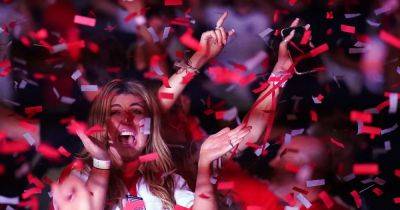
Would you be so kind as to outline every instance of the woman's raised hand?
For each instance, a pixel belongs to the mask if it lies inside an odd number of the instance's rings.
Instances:
[[[222,156],[236,147],[244,138],[251,130],[251,126],[246,127],[242,124],[234,129],[226,128],[223,129],[217,133],[209,136],[203,143],[200,150],[199,159],[199,165],[208,166],[214,160]]]
[[[110,158],[106,148],[103,148],[96,144],[86,135],[84,130],[82,129],[76,129],[76,133],[81,140],[86,150],[91,156],[93,158],[100,160],[110,160]]]
[[[85,185],[81,180],[73,175],[71,175],[62,182],[60,183],[56,183],[52,185],[52,193],[54,206],[56,210],[68,210],[72,209],[77,210],[92,210],[92,199],[90,198],[90,194]]]
[[[279,44],[278,60],[273,70],[273,73],[278,74],[283,74],[293,72],[292,70],[291,72],[291,66],[293,65],[293,61],[291,57],[290,56],[289,51],[287,46],[290,41],[291,41],[295,34],[295,30],[292,30],[289,35],[285,37],[283,41]],[[291,23],[290,27],[297,27],[299,24],[300,20],[301,19],[297,18]],[[311,26],[307,24],[305,27],[305,30],[309,30]]]
[[[228,15],[228,13],[224,12],[218,20],[216,24],[216,26],[215,30],[208,31],[203,33],[201,36],[200,42],[201,50],[200,52],[207,60],[213,58],[219,54],[227,43],[228,38],[234,34],[235,32],[233,29],[227,32],[225,30],[223,26],[222,26]]]

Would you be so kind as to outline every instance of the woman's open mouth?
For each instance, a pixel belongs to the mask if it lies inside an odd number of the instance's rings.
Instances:
[[[135,133],[131,131],[121,131],[119,136],[118,138],[120,143],[124,145],[128,145],[132,146],[135,142],[136,138],[135,137]]]

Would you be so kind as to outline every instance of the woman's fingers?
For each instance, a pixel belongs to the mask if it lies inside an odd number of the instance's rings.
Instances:
[[[225,46],[227,43],[227,38],[228,36],[223,27],[220,27],[219,30],[221,31],[222,37],[222,42]]]
[[[215,30],[215,31],[217,38],[217,44],[218,46],[222,46],[222,34],[220,30],[218,29]]]
[[[304,27],[306,31],[310,29],[310,24],[306,24]]]
[[[226,127],[224,128],[215,134],[213,135],[216,137],[217,137],[226,133],[230,131],[230,128],[228,127]]]
[[[224,12],[218,20],[216,24],[216,28],[222,27],[222,26],[228,15],[228,12]]]
[[[290,27],[297,27],[299,23],[300,19],[298,18],[297,18],[291,23]]]

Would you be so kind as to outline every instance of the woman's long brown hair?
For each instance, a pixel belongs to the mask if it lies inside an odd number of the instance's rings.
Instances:
[[[116,79],[111,81],[105,85],[95,99],[91,108],[88,121],[89,126],[99,125],[105,128],[110,115],[111,105],[113,99],[116,95],[123,94],[131,94],[136,95],[142,98],[147,108],[148,114],[151,119],[151,128],[148,142],[142,154],[152,153],[154,152],[158,154],[159,158],[155,161],[143,163],[138,167],[138,172],[144,180],[152,194],[161,199],[164,208],[172,209],[175,203],[174,194],[174,181],[170,172],[174,170],[174,165],[171,159],[171,154],[160,133],[161,119],[160,120],[161,112],[158,103],[154,95],[138,82],[134,81],[128,81]],[[113,164],[109,184],[107,196],[110,200],[119,199],[125,197],[124,187],[121,170]],[[106,128],[105,131],[92,135],[103,147],[108,147],[108,132]]]

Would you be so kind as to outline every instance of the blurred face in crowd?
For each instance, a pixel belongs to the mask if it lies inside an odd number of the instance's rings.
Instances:
[[[111,104],[110,117],[110,135],[113,135],[113,145],[124,162],[135,160],[142,152],[146,146],[148,142],[148,135],[145,135],[141,129],[144,125],[144,120],[148,115],[147,107],[143,100],[140,96],[131,94],[120,94],[115,96],[112,100]]]
[[[269,164],[274,170],[274,177],[293,177],[297,174],[290,169],[292,168],[296,168],[300,169],[305,166],[310,166],[310,167],[323,165],[325,160],[324,155],[328,155],[326,150],[323,144],[316,138],[309,136],[297,136],[292,138],[288,144],[282,145],[277,155]]]

